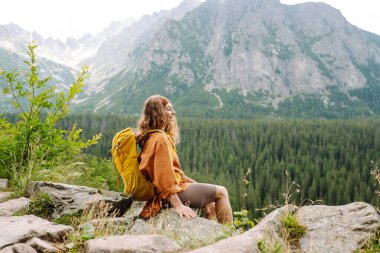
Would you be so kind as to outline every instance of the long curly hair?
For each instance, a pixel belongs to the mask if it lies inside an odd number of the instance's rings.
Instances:
[[[144,108],[135,130],[135,136],[138,143],[142,145],[148,135],[149,130],[158,129],[162,129],[164,126],[164,132],[168,134],[176,145],[180,140],[179,133],[179,129],[175,116],[172,121],[168,118],[165,112],[165,106],[170,102],[167,98],[160,95],[154,95],[145,100]]]

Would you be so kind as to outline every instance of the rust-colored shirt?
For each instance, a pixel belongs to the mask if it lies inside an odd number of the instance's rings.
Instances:
[[[162,206],[162,199],[166,199],[172,195],[185,190],[188,187],[183,178],[183,173],[180,167],[178,156],[175,151],[175,147],[169,136],[160,132],[152,132],[146,139],[141,151],[139,167],[140,171],[152,181],[156,189],[156,195],[150,200],[148,200],[141,213],[140,216],[144,218],[148,218],[152,217],[158,213]]]

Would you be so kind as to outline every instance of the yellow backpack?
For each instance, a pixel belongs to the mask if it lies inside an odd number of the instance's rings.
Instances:
[[[154,186],[151,181],[147,180],[144,176],[139,170],[138,155],[136,141],[135,137],[131,128],[126,128],[115,135],[112,142],[112,157],[115,168],[119,173],[123,181],[124,185],[124,192],[131,194],[135,200],[145,201],[150,199],[155,195]],[[149,132],[160,131],[160,130],[153,130]]]

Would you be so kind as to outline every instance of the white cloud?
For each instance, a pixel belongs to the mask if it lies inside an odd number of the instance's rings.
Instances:
[[[158,11],[171,9],[179,5],[182,0],[64,0],[0,0],[0,24],[14,23],[29,31],[36,31],[45,37],[49,36],[64,40],[68,37],[73,37],[78,38],[87,33],[95,34],[101,31],[108,26],[113,21],[123,21],[131,17],[138,18],[145,14],[151,14]],[[375,33],[380,34],[380,15],[377,13],[380,8],[380,1],[376,0],[320,0],[340,10],[349,22],[361,28]],[[281,0],[282,3],[287,4],[306,2],[301,0]]]
[[[179,5],[182,0],[83,0],[67,0],[63,1],[59,0],[0,0],[0,24],[14,23],[29,31],[36,31],[45,37],[50,36],[56,38],[65,39],[68,35],[77,38],[87,33],[95,34],[101,31],[105,28],[113,21],[123,21],[130,17],[137,18],[145,14],[151,14],[158,11],[171,9]]]

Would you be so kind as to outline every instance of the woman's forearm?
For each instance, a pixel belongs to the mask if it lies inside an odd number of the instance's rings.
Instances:
[[[173,194],[169,199],[170,202],[173,207],[176,208],[181,207],[179,206],[183,205],[177,194]]]

